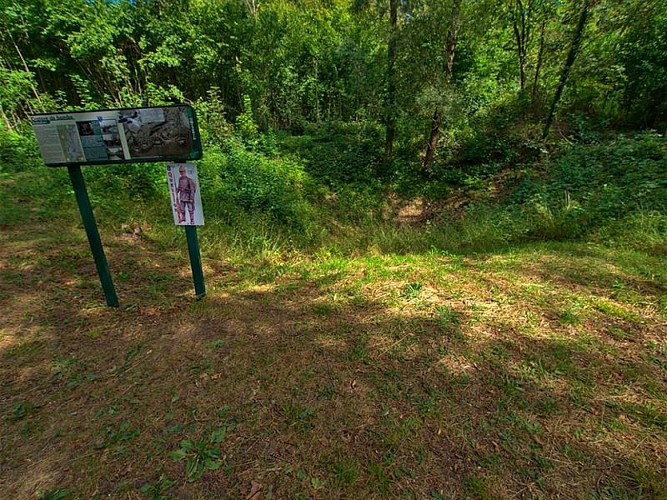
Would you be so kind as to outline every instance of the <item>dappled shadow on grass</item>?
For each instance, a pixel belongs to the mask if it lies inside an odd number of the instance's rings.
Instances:
[[[612,313],[575,303],[624,275],[619,270],[601,268],[565,289],[554,285],[559,253],[393,259],[389,257],[297,264],[250,263],[241,267],[205,258],[209,298],[193,301],[186,252],[158,252],[149,238],[103,234],[121,301],[121,309],[105,309],[85,236],[65,227],[57,234],[49,232],[2,240],[0,303],[9,313],[2,326],[0,375],[6,382],[0,396],[0,435],[6,436],[0,454],[0,482],[11,497],[31,497],[37,489],[70,488],[82,497],[138,495],[141,489],[185,497],[236,497],[248,492],[252,480],[279,497],[310,495],[333,497],[459,496],[553,496],[567,492],[613,496],[664,493],[666,389],[665,324],[659,316],[623,318],[632,329],[612,336],[606,328]],[[220,427],[227,428],[220,455],[200,479],[188,482],[188,459],[176,460],[169,453],[183,448],[183,439],[198,442]],[[613,301],[613,288],[604,298],[624,312],[635,306]],[[590,260],[570,264],[585,273]]]

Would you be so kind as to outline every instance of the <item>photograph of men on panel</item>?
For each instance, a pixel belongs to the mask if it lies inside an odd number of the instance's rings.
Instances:
[[[185,223],[186,219],[186,208],[189,212],[190,224],[195,224],[195,217],[194,213],[195,207],[195,195],[197,188],[195,181],[186,175],[186,169],[184,165],[179,165],[179,172],[180,176],[178,180],[177,194],[179,205],[179,223]]]

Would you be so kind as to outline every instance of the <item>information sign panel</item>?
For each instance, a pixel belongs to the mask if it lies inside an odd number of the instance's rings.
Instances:
[[[194,109],[187,105],[168,106],[36,114],[31,116],[33,126],[44,162],[49,166],[84,165],[196,160],[202,158],[202,147],[197,125]]]

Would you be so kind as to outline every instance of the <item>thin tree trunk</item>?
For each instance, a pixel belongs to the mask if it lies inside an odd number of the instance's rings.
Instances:
[[[3,121],[8,130],[12,130],[13,128],[2,106],[0,104],[0,114],[2,117],[2,123]]]
[[[445,63],[443,68],[445,85],[449,84],[453,74],[453,67],[457,41],[462,0],[454,0],[446,44],[444,49],[445,53]],[[427,143],[423,163],[423,172],[428,174],[436,153],[441,128],[443,119],[440,109],[436,106],[432,119],[431,130],[428,142]]]
[[[522,91],[525,87],[526,77],[525,65],[526,67],[527,49],[528,38],[526,12],[522,0],[516,0],[518,14],[512,16],[513,18],[513,29],[517,45],[517,53],[519,65],[520,79],[520,87]]]
[[[428,173],[428,170],[432,163],[437,149],[437,145],[440,135],[440,128],[442,124],[442,116],[438,107],[436,107],[432,118],[431,131],[427,145],[423,164],[425,173]]]
[[[549,113],[542,135],[543,140],[547,138],[555,116],[556,109],[562,96],[563,91],[567,83],[570,72],[573,65],[580,50],[587,21],[591,5],[593,4],[593,0],[586,0],[582,8],[579,19],[569,52],[567,57]]]
[[[396,114],[395,114],[396,100],[395,63],[397,58],[397,39],[396,35],[398,15],[398,0],[390,0],[390,36],[388,46],[388,65],[387,69],[388,91],[385,113],[386,119],[386,129],[385,156],[388,161],[393,155],[393,146],[395,137],[396,121]]]
[[[545,45],[545,41],[546,19],[542,21],[541,29],[540,42],[536,65],[532,91],[531,96],[531,104],[534,110],[536,103],[536,99],[540,73],[543,62],[544,51]]]
[[[31,74],[31,72],[23,55],[10,32],[9,34],[15,49],[21,60],[26,73]],[[37,90],[34,85],[30,82],[30,86],[37,101],[40,105],[42,113],[45,109],[42,101]]]

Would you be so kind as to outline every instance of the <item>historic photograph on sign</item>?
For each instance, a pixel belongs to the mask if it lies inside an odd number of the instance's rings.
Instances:
[[[118,121],[122,124],[131,158],[169,157],[176,157],[185,155],[193,149],[193,140],[189,116],[185,107],[165,107],[163,108],[150,108],[120,111]]]
[[[76,121],[78,131],[86,161],[117,161],[125,158],[118,131],[118,127],[115,120],[106,120],[101,117],[95,120]]]
[[[79,138],[79,134],[76,125],[72,124],[65,124],[61,125],[56,125],[58,136],[66,162],[80,162],[86,160],[83,150],[82,143]]]
[[[98,120],[107,156],[111,160],[116,161],[125,159],[124,153],[117,121],[112,119],[104,119],[100,116]]]
[[[180,225],[193,225],[200,226],[204,225],[204,220],[198,179],[196,165],[189,163],[182,163],[180,164],[171,164],[167,166],[167,178],[171,201],[172,210],[175,224]]]

